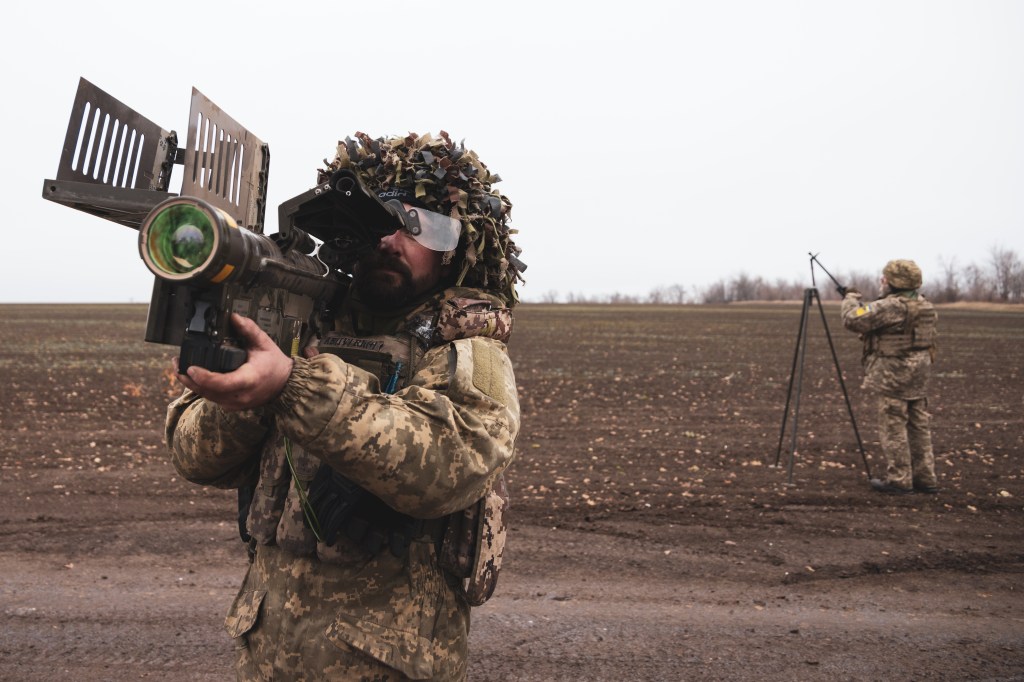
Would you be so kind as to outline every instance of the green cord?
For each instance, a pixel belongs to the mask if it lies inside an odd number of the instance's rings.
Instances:
[[[307,494],[305,489],[296,473],[292,455],[292,449],[290,440],[286,436],[284,439],[286,458],[297,491],[299,496],[300,504],[308,524],[318,542],[324,542],[318,520],[314,511],[309,503]]]
[[[318,542],[324,542],[317,517],[309,502],[307,493],[295,470],[290,439],[284,437],[286,460],[299,497],[300,504],[307,522]],[[291,357],[298,357],[300,341],[300,325],[296,322],[293,332],[293,336],[291,348]]]

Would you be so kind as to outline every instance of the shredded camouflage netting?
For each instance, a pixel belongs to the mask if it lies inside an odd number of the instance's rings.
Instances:
[[[461,221],[463,228],[456,252],[460,269],[454,285],[484,288],[500,295],[510,307],[518,301],[515,286],[516,279],[522,282],[521,272],[527,267],[518,259],[521,249],[511,240],[516,231],[508,226],[512,206],[508,198],[490,187],[501,180],[497,174],[491,173],[474,152],[465,148],[464,143],[455,144],[444,130],[436,138],[429,134],[374,139],[361,131],[339,143],[336,156],[319,175],[322,182],[331,172],[348,167],[359,173],[365,185],[373,191],[395,188],[411,190],[427,209],[450,216]]]

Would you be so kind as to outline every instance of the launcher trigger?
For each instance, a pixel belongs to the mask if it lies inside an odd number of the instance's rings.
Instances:
[[[187,325],[185,333],[210,334],[216,334],[215,329],[215,321],[216,311],[208,301],[196,301],[194,304],[194,312]]]

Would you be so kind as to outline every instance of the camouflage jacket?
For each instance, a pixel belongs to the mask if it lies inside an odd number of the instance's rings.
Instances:
[[[863,358],[865,370],[864,388],[876,391],[888,397],[910,400],[925,398],[934,354],[936,313],[931,303],[917,293],[893,293],[865,304],[860,294],[851,292],[846,295],[842,303],[841,311],[844,327],[859,334],[864,342]]]
[[[318,542],[305,521],[296,478],[305,490],[324,462],[399,512],[420,519],[435,519],[468,508],[480,499],[511,460],[520,414],[512,367],[503,341],[510,331],[510,318],[474,317],[473,310],[489,297],[476,290],[448,290],[404,316],[389,334],[361,335],[359,315],[339,315],[334,333],[324,337],[343,356],[347,347],[360,351],[351,363],[330,351],[296,361],[282,394],[262,410],[228,413],[189,392],[168,406],[167,435],[175,467],[189,481],[221,487],[257,486],[247,524],[257,546],[256,561],[227,619],[229,633],[239,638],[255,627],[275,629],[274,660],[262,660],[263,672],[290,675],[315,668],[328,671],[335,662],[307,649],[310,636],[320,633],[339,648],[354,648],[412,679],[458,679],[464,672],[469,609],[453,580],[439,567],[434,536],[419,537],[400,558],[385,549],[372,555],[342,536],[331,547]],[[402,366],[372,361],[375,348],[399,355],[408,347]],[[392,394],[381,389],[392,370],[403,376]],[[274,582],[282,563],[289,580]],[[302,627],[285,624],[300,612]]]

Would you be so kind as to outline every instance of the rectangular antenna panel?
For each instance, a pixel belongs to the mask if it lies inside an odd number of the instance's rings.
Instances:
[[[241,225],[262,235],[269,161],[268,147],[193,87],[187,143],[184,152],[184,175],[181,194],[203,199],[232,216]]]
[[[176,142],[174,132],[170,133],[81,77],[69,122],[56,181],[47,180],[43,197],[136,229],[152,207],[169,196],[168,190]]]

